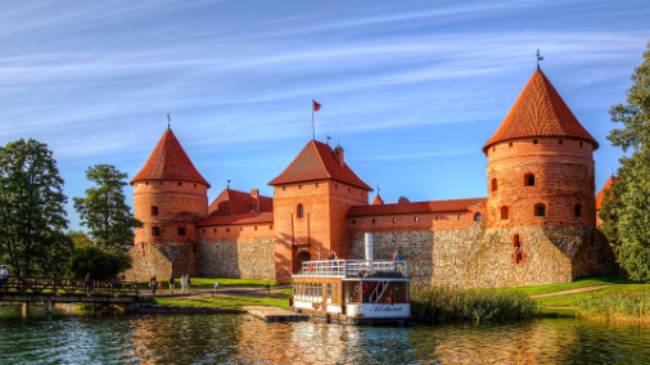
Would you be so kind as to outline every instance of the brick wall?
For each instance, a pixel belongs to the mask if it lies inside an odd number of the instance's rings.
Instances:
[[[134,183],[134,217],[143,222],[143,226],[135,230],[135,243],[167,242],[172,243],[194,242],[197,238],[197,233],[193,224],[200,218],[207,216],[208,203],[207,198],[207,186],[200,184],[176,181],[148,181]],[[158,227],[160,232],[159,236],[152,235],[153,227]],[[179,228],[185,228],[185,235],[179,235]],[[157,208],[157,215],[151,210]]]
[[[512,228],[520,226],[577,226],[594,228],[595,222],[594,176],[593,146],[589,143],[571,139],[547,138],[533,138],[500,143],[490,148],[488,152],[488,211],[487,222],[489,227],[500,228]],[[539,203],[545,204],[545,217],[534,216],[534,206]],[[534,174],[535,186],[525,186],[525,174]],[[508,219],[501,219],[501,209],[508,206]],[[580,216],[576,216],[576,205],[580,205]],[[497,182],[493,189],[493,180]]]
[[[346,215],[351,205],[367,205],[368,197],[367,191],[334,181],[320,181],[300,184],[289,184],[275,187],[274,194],[273,221],[276,238],[275,242],[276,246],[275,253],[277,277],[279,281],[287,282],[292,272],[296,267],[294,258],[298,253],[303,252],[309,253],[310,259],[327,258],[331,249],[335,250],[339,257],[344,257],[347,251],[347,232]],[[303,217],[299,217],[298,210],[300,204],[303,208]]]

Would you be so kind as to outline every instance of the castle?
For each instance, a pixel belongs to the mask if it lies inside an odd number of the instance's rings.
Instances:
[[[570,281],[577,277],[609,272],[613,266],[613,256],[606,241],[596,228],[595,185],[593,152],[599,144],[582,126],[542,71],[537,68],[498,129],[483,147],[487,162],[487,198],[410,202],[404,199],[394,204],[385,204],[378,193],[369,205],[372,189],[346,164],[344,148],[310,140],[285,170],[269,182],[273,189],[273,197],[262,196],[257,189],[243,192],[226,188],[212,203],[208,203],[207,190],[211,185],[201,176],[170,128],[166,130],[143,167],[131,182],[134,189],[134,216],[144,224],[135,230],[135,244],[130,251],[134,266],[126,275],[132,279],[145,280],[154,274],[161,278],[188,273],[199,276],[271,279],[286,283],[304,260],[327,259],[332,254],[339,258],[363,258],[363,233],[373,232],[375,259],[388,259],[396,246],[407,261],[414,282],[461,287],[505,287]]]

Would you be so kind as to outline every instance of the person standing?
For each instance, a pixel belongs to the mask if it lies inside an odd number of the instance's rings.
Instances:
[[[174,294],[175,284],[175,279],[173,275],[174,274],[171,274],[169,280],[169,294],[173,295]]]
[[[157,287],[157,284],[155,274],[154,276],[150,278],[149,285],[152,291],[152,295],[155,295]]]
[[[2,265],[1,267],[0,265],[0,290],[5,288],[8,282],[9,276],[9,271],[6,265]]]

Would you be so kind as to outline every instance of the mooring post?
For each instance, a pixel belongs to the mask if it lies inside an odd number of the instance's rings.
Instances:
[[[29,316],[29,307],[28,302],[23,302],[21,306],[21,318],[23,319],[27,319]]]

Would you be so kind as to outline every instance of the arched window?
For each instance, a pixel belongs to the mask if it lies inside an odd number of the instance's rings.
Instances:
[[[300,202],[297,207],[297,217],[299,218],[303,218],[304,216],[304,208],[302,204]]]
[[[582,208],[581,204],[576,204],[574,207],[574,213],[575,217],[581,217],[582,215]]]
[[[524,175],[524,185],[527,186],[535,186],[535,175],[532,173],[528,173]]]
[[[541,203],[537,203],[534,207],[534,215],[538,217],[542,217],[546,216],[546,208],[545,204]]]
[[[481,213],[478,213],[478,212],[474,214],[473,219],[476,222],[480,222],[482,218]]]
[[[160,228],[158,227],[152,227],[152,231],[151,232],[153,236],[159,236],[160,234]]]
[[[186,235],[186,231],[185,227],[178,227],[178,228],[177,232],[178,236],[184,236]]]
[[[502,220],[506,220],[509,219],[509,210],[507,206],[502,206],[500,209],[500,216]]]
[[[419,223],[419,216],[414,216],[413,220],[414,220],[415,223]]]
[[[393,217],[392,220],[393,223],[397,223],[397,218],[395,217]]]
[[[497,191],[498,187],[498,183],[496,178],[493,178],[491,181],[491,191],[493,192]]]
[[[151,216],[157,216],[159,213],[158,207],[156,206],[152,206],[151,209]]]

